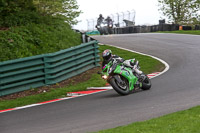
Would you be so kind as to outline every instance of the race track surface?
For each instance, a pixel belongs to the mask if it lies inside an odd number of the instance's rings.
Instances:
[[[200,36],[171,34],[156,34],[152,33],[150,34],[139,34],[119,35],[97,36],[93,37],[101,42],[101,43],[113,45],[148,54],[161,58],[169,64],[170,68],[167,72],[160,76],[152,79],[152,89],[148,91],[144,91],[125,96],[120,96],[113,90],[91,95],[53,103],[4,113],[0,114],[0,132],[3,133],[75,133],[81,133],[101,130],[103,129],[112,128],[138,121],[146,120],[166,114],[189,108],[200,104]]]

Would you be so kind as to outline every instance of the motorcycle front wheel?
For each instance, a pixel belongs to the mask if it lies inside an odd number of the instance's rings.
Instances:
[[[151,82],[147,75],[145,75],[146,77],[142,83],[142,88],[140,89],[145,90],[149,90],[151,87]]]
[[[102,29],[97,30],[100,32],[100,35],[103,35],[103,33]]]
[[[129,86],[127,79],[126,79],[121,76],[120,75],[121,81],[122,79],[125,83],[125,85],[122,85],[119,83],[118,82],[115,78],[111,78],[110,80],[110,84],[117,93],[121,95],[128,95],[130,93]]]

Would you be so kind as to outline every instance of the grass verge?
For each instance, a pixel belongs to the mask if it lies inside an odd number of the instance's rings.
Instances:
[[[0,62],[10,60],[27,57],[44,54],[56,52],[60,50],[61,50],[76,46],[81,44],[81,34],[77,33],[72,30],[70,25],[64,22],[64,20],[56,18],[50,18],[40,17],[45,21],[38,24],[34,23],[30,23],[26,25],[22,26],[15,27],[11,27],[6,30],[0,30]]]
[[[129,59],[133,59],[134,58],[139,61],[139,65],[140,65],[142,71],[147,74],[155,72],[159,72],[163,70],[164,70],[165,67],[164,64],[163,64],[157,60],[156,60],[151,57],[142,55],[128,51],[117,48],[110,46],[104,45],[100,47],[100,50],[101,52],[106,49],[109,49],[113,52],[111,53],[119,56],[125,59],[125,60]]]
[[[88,80],[83,82],[79,82],[75,84],[68,85],[65,87],[54,89],[50,89],[50,91],[48,92],[38,94],[34,95],[28,96],[23,97],[12,100],[0,100],[0,110],[17,107],[32,104],[37,103],[54,99],[64,97],[66,97],[66,93],[69,92],[84,90],[86,90],[87,87],[93,87],[104,86],[106,82],[97,74],[95,72],[90,74],[91,75],[89,79]],[[137,58],[136,59],[140,61],[141,70],[147,74],[149,73],[156,72],[157,72],[164,69],[164,65],[158,61],[152,58],[147,56],[141,55],[127,51],[119,49],[114,47],[104,45],[99,47],[100,51],[101,52],[106,49],[110,49],[114,52],[112,53],[115,54],[125,59]]]
[[[199,133],[200,131],[200,106],[198,106],[184,111],[180,111],[175,113],[170,114],[157,118],[141,122],[132,123],[132,124],[111,129],[100,131],[97,133]]]
[[[66,97],[66,93],[69,92],[77,91],[86,90],[87,87],[92,86],[96,87],[99,86],[104,86],[106,82],[100,78],[98,74],[93,74],[89,80],[85,82],[79,83],[75,85],[70,85],[63,88],[61,88],[53,89],[48,92],[35,95],[19,98],[18,98],[14,100],[9,100],[1,101],[0,104],[0,110],[11,108],[27,105],[37,103],[46,101],[58,98],[65,97]]]
[[[159,33],[171,33],[184,34],[189,34],[196,35],[200,35],[200,30],[179,30],[177,31],[162,31],[164,32],[159,31]]]

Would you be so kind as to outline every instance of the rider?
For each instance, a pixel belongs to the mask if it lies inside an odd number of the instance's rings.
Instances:
[[[107,21],[108,26],[112,21],[113,20],[109,17],[111,16],[109,16],[104,20]]]
[[[97,27],[97,26],[101,24],[103,22],[104,18],[102,15],[103,14],[100,14],[98,20],[97,18],[97,22],[96,29]]]
[[[124,59],[116,55],[113,55],[111,50],[107,49],[102,53],[103,60],[102,67],[103,67],[112,60],[115,61],[117,62],[115,63],[122,63],[126,66],[132,68],[132,71],[138,74],[139,76],[139,78],[143,78],[142,75],[143,77],[142,73],[144,73],[138,69],[139,62],[137,61],[135,61],[135,59],[124,60]]]

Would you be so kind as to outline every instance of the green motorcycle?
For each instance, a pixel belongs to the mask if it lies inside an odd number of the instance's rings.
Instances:
[[[118,94],[123,95],[127,95],[131,93],[133,91],[137,89],[148,90],[151,88],[151,82],[147,75],[143,74],[142,79],[140,74],[139,76],[137,73],[133,72],[131,68],[124,66],[123,63],[118,63],[115,61],[110,61],[108,64],[103,67],[102,72],[98,72],[102,77],[103,79],[107,80],[107,81],[113,88]],[[137,64],[139,70],[139,63],[138,65]]]

